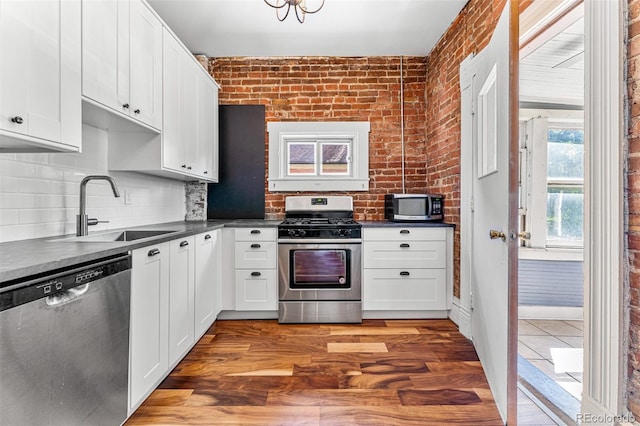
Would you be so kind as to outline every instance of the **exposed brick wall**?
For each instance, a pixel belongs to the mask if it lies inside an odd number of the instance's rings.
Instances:
[[[265,104],[267,121],[368,121],[372,124],[369,140],[370,188],[368,192],[341,193],[353,196],[356,220],[383,220],[383,194],[391,192],[401,192],[400,57],[345,58],[310,57],[306,58],[215,58],[210,61],[210,71],[221,85],[220,104]],[[407,192],[424,192],[426,188],[425,113],[424,93],[426,76],[426,62],[424,57],[405,57],[403,62],[404,80],[405,168]],[[281,216],[284,212],[284,198],[291,193],[269,192],[265,175],[265,210],[267,215]],[[268,135],[265,128],[265,146],[268,162]]]
[[[628,32],[629,41],[628,46],[628,93],[630,118],[628,132],[628,145],[627,172],[628,228],[629,286],[630,305],[629,309],[630,325],[629,329],[628,392],[628,406],[636,418],[640,419],[640,0],[628,0],[628,17],[629,21]]]
[[[460,101],[459,68],[461,62],[470,54],[479,52],[488,43],[505,4],[505,0],[471,0],[431,52],[427,58],[426,113],[427,148],[426,171],[427,190],[445,194],[446,200],[446,208],[445,215],[448,221],[457,224],[454,243],[454,295],[459,297],[460,281],[460,145]]]

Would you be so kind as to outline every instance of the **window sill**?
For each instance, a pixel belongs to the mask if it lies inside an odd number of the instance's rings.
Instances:
[[[336,179],[325,180],[315,177],[316,178],[303,180],[301,179],[269,179],[268,189],[272,192],[310,191],[369,191],[369,179],[350,179],[346,180]]]
[[[534,248],[520,247],[518,257],[521,260],[538,260],[561,261],[583,261],[584,250],[581,248],[546,248],[542,249]]]

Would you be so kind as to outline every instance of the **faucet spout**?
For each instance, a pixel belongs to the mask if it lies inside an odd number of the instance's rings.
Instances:
[[[112,177],[105,175],[89,175],[81,180],[80,187],[79,212],[77,216],[77,236],[87,235],[88,231],[89,220],[86,214],[86,187],[89,181],[94,180],[105,180],[109,183],[116,198],[121,197],[116,182]]]

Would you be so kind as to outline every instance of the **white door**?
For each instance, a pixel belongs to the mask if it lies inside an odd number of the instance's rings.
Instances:
[[[509,238],[509,98],[509,13],[510,5],[508,1],[490,42],[471,62],[470,71],[472,78],[470,87],[472,103],[471,114],[463,117],[463,125],[472,119],[473,169],[472,188],[473,194],[471,270],[472,311],[471,316],[471,332],[473,341],[489,382],[495,400],[503,420],[507,420],[507,394],[513,390],[508,390],[509,352],[509,244],[516,244]]]

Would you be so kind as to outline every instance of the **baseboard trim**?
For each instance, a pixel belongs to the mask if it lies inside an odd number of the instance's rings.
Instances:
[[[547,306],[518,306],[518,315],[519,319],[539,319],[562,320],[574,320],[583,321],[583,307],[577,307]]]
[[[365,319],[445,319],[449,317],[449,310],[425,311],[389,311],[369,310],[362,312],[362,318]]]
[[[462,306],[459,298],[453,296],[452,303],[452,307],[449,318],[457,325],[461,334],[467,338],[471,340],[471,311],[465,307]]]

